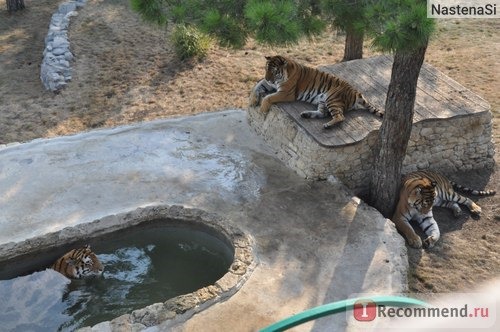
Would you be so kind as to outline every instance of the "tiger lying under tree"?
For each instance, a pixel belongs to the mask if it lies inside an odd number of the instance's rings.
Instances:
[[[77,249],[73,249],[62,256],[51,266],[51,268],[69,278],[76,279],[102,275],[104,268],[94,252],[91,249],[89,245]]]
[[[279,102],[294,101],[303,101],[318,105],[317,111],[305,111],[300,114],[302,118],[324,118],[331,114],[332,119],[323,125],[324,128],[331,128],[334,124],[344,121],[344,111],[363,109],[382,117],[383,111],[378,110],[367,102],[361,93],[345,81],[329,73],[323,72],[313,68],[302,65],[288,58],[281,56],[267,57],[265,78],[258,82],[252,90],[250,96],[250,107],[260,106],[260,111],[267,114],[272,104]]]
[[[399,231],[403,233],[411,247],[416,248],[422,248],[422,240],[415,232],[410,223],[411,220],[416,220],[419,226],[427,237],[424,241],[424,245],[431,249],[439,239],[440,233],[437,223],[433,217],[432,206],[451,208],[456,218],[462,211],[458,204],[466,205],[473,214],[481,214],[481,208],[471,200],[458,194],[454,189],[455,188],[471,195],[479,196],[494,195],[496,192],[492,190],[484,191],[469,189],[449,181],[447,178],[433,171],[427,170],[413,172],[406,175],[403,180],[398,203],[392,219]]]

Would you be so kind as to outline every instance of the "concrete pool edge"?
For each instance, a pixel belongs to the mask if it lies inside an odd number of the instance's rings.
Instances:
[[[212,285],[207,286],[190,293],[171,298],[162,303],[155,303],[108,321],[97,324],[100,328],[129,328],[136,330],[159,324],[167,320],[178,318],[184,320],[216,303],[223,301],[237,292],[249,278],[257,264],[254,254],[254,241],[252,237],[237,227],[229,220],[216,214],[193,208],[188,208],[178,205],[151,205],[108,216],[72,227],[67,227],[59,231],[35,237],[16,243],[10,243],[0,246],[0,261],[8,260],[31,253],[49,249],[74,242],[92,238],[111,233],[158,219],[170,219],[179,224],[193,225],[205,229],[234,248],[234,258],[226,274]],[[83,327],[78,331],[91,331],[91,327]]]
[[[250,277],[235,294],[189,317],[190,311],[145,330],[150,332],[169,331],[254,331],[298,312],[359,293],[399,294],[405,291],[408,265],[404,240],[396,231],[393,223],[355,197],[344,185],[335,181],[313,181],[302,178],[275,157],[275,152],[249,127],[246,111],[232,110],[96,130],[72,136],[44,139],[0,148],[0,187],[8,188],[0,203],[3,243],[18,242],[82,223],[147,206],[165,204],[199,208],[225,217],[250,234],[255,240],[254,249],[259,262]],[[332,327],[340,331],[347,328],[342,315],[329,317],[308,326],[319,331]],[[139,331],[144,325],[135,323],[136,329],[130,329],[129,317],[125,317],[120,324],[94,325],[94,331]],[[80,236],[83,240],[87,235],[82,231]]]

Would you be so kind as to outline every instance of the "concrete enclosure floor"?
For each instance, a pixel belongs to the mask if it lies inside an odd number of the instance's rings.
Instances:
[[[239,291],[226,301],[215,304],[187,320],[165,321],[153,330],[211,331],[252,331],[309,308],[342,299],[361,292],[385,294],[401,293],[406,287],[407,257],[403,238],[397,234],[392,223],[348,192],[342,184],[332,181],[313,182],[302,178],[282,164],[261,139],[248,126],[245,111],[234,110],[87,132],[72,136],[36,140],[31,142],[0,147],[0,247],[10,242],[17,242],[140,207],[158,204],[179,205],[197,208],[216,213],[231,220],[254,237],[258,264],[252,275]],[[320,331],[341,331],[347,324],[345,315],[336,315],[303,325],[300,329]]]

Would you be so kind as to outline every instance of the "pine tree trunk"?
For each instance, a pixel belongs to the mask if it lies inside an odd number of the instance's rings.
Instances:
[[[6,0],[7,8],[8,12],[13,12],[19,10],[21,10],[25,8],[24,0]]]
[[[361,59],[363,55],[363,33],[357,31],[353,29],[347,29],[346,34],[345,46],[344,55],[342,61],[348,61],[356,59]]]
[[[401,170],[411,132],[418,76],[423,62],[427,46],[426,45],[410,53],[395,53],[391,77],[386,100],[385,112],[378,139],[378,152],[376,156],[370,184],[370,203],[386,217],[391,218],[397,202],[398,192],[401,179]]]

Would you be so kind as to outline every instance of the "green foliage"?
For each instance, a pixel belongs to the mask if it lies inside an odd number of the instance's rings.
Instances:
[[[302,29],[303,33],[307,36],[311,36],[318,35],[325,30],[326,26],[327,26],[326,22],[319,17],[312,15],[306,14],[301,17]]]
[[[144,20],[160,25],[166,25],[167,21],[167,16],[165,10],[164,4],[162,0],[130,0],[132,9],[140,14],[140,15]]]
[[[320,0],[300,0],[295,2],[297,9],[297,15],[301,28],[302,34],[303,34],[309,37],[315,35],[317,35],[324,31],[327,25],[326,21],[324,19],[321,15]]]
[[[249,28],[254,31],[256,40],[261,43],[270,44],[284,44],[297,42],[300,36],[301,31],[297,15],[297,8],[293,1],[281,0],[283,1],[261,0],[250,0],[245,7],[245,17],[247,18]]]
[[[228,46],[236,48],[242,48],[246,42],[247,34],[244,26],[237,20],[227,14],[221,14],[218,10],[214,9],[206,13],[201,25],[203,30],[218,37],[220,44],[224,46]]]
[[[373,39],[372,45],[379,50],[387,52],[411,52],[428,43],[428,40],[435,28],[435,20],[427,18],[426,1],[420,0],[387,0],[379,2],[375,2],[367,7],[366,12],[367,22],[366,31]]]
[[[433,20],[427,18],[426,0],[385,0],[381,1],[375,0],[321,0],[321,7],[322,13],[332,20],[333,24],[341,29],[362,32],[372,38],[372,46],[379,50],[386,52],[405,51],[412,51],[427,43],[429,37],[432,33],[435,25]]]
[[[175,5],[170,8],[170,16],[173,22],[177,23],[186,21],[188,17],[188,9],[186,6],[180,5]]]
[[[200,59],[206,56],[212,44],[212,39],[206,34],[198,30],[196,27],[192,26],[178,25],[175,29],[172,36],[172,40],[176,54],[182,60],[190,58],[196,57]]]
[[[164,1],[165,5],[165,9],[167,13],[168,18],[175,23],[185,23],[190,22],[195,23],[196,20],[201,16],[203,11],[203,7],[200,7],[201,0],[155,0],[158,1]]]
[[[350,30],[355,30],[362,31],[364,27],[365,17],[365,8],[367,4],[367,0],[320,0],[320,7],[323,14],[329,19],[330,19],[333,25],[345,31]]]
[[[168,14],[169,19],[176,23],[195,25],[201,30],[213,36],[219,41],[221,45],[241,48],[245,44],[248,33],[244,23],[243,12],[246,0],[212,0],[208,1],[202,0],[148,0],[151,1],[164,1],[166,10]],[[137,1],[145,1],[143,0],[134,0]]]
[[[132,6],[144,19],[155,23],[164,24],[167,19],[177,23],[194,25],[215,37],[224,46],[239,48],[243,47],[249,34],[254,36],[259,42],[269,44],[284,44],[297,42],[300,37],[304,35],[310,36],[322,32],[327,24],[320,17],[319,0],[131,0]]]
[[[426,18],[426,1],[422,0],[131,0],[132,6],[144,19],[160,24],[165,24],[168,19],[177,23],[188,24],[199,27],[203,31],[216,37],[223,46],[243,47],[248,36],[252,34],[258,42],[272,45],[294,43],[301,37],[317,34],[323,31],[327,21],[344,30],[364,33],[373,39],[373,46],[383,51],[411,51],[426,43],[434,28],[434,20]]]

